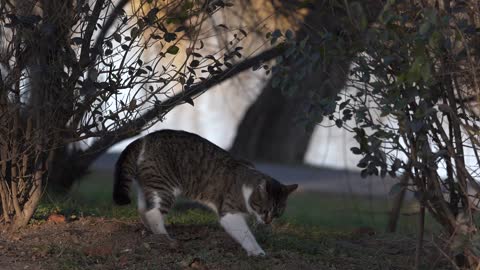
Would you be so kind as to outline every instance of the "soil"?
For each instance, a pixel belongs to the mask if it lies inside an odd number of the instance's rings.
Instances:
[[[394,240],[377,235],[370,229],[359,229],[347,235],[324,236],[307,232],[299,232],[284,225],[279,225],[266,232],[256,231],[257,238],[266,251],[268,256],[258,258],[248,257],[238,244],[216,225],[172,225],[167,227],[176,242],[147,233],[140,222],[118,220],[94,217],[87,217],[68,222],[60,219],[44,221],[40,224],[33,224],[18,232],[10,233],[3,231],[0,235],[0,270],[25,269],[185,269],[209,270],[224,269],[355,269],[412,269],[415,243],[412,238],[398,238]],[[424,253],[426,264],[439,269],[448,269],[439,258],[438,252],[427,246]]]

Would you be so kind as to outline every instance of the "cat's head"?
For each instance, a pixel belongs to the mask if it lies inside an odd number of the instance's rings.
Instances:
[[[261,223],[268,224],[272,222],[273,219],[281,216],[285,210],[286,206],[287,199],[290,194],[297,189],[298,185],[296,184],[288,185],[284,185],[273,179],[263,179],[260,184],[255,187],[250,198],[249,203],[257,219]]]

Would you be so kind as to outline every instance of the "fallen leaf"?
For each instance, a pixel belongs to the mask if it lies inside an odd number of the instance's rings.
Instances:
[[[204,261],[198,258],[194,258],[190,264],[189,263],[189,268],[199,270],[208,270],[208,267],[206,266]]]
[[[66,220],[65,216],[64,216],[60,214],[52,214],[48,217],[47,221],[52,222],[56,224],[65,223],[66,221]]]

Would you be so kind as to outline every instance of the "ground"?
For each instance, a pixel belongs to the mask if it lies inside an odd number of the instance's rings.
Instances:
[[[168,240],[151,235],[144,230],[142,224],[135,220],[98,217],[78,217],[74,215],[68,216],[66,222],[50,217],[50,221],[38,219],[22,230],[12,234],[2,233],[0,237],[0,270],[23,269],[186,269],[232,269],[358,269],[412,269],[415,247],[414,237],[380,234],[371,228],[361,227],[349,232],[335,233],[312,228],[304,228],[286,223],[276,223],[269,227],[254,226],[255,233],[260,244],[267,251],[267,256],[258,258],[248,257],[238,244],[233,241],[215,222],[212,214],[200,209],[177,211],[169,220],[167,228],[177,241],[175,245]],[[427,243],[424,258],[426,269],[445,269],[440,253]]]

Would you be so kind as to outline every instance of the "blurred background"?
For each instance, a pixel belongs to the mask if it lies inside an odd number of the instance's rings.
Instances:
[[[291,95],[274,86],[275,77],[282,77],[281,73],[274,74],[250,69],[210,89],[194,100],[194,107],[187,103],[176,106],[159,121],[138,135],[113,145],[90,166],[91,173],[72,185],[69,200],[89,203],[94,202],[108,208],[111,202],[112,171],[119,154],[128,144],[140,136],[162,129],[177,129],[192,132],[204,137],[235,155],[253,162],[257,168],[284,183],[299,183],[300,189],[290,201],[285,220],[296,224],[321,226],[333,229],[343,228],[349,230],[364,226],[382,231],[386,229],[392,199],[389,193],[395,181],[388,177],[369,176],[365,178],[360,177],[360,171],[357,166],[361,156],[352,154],[350,148],[357,146],[353,133],[335,126],[335,121],[322,120],[310,115],[308,121],[303,118],[310,102],[317,102],[322,98],[334,97],[343,90],[350,91],[347,84],[350,59],[340,57],[307,74],[302,80],[295,82],[296,91]],[[295,39],[299,41],[308,36],[313,45],[321,40],[318,30],[336,35],[348,35],[343,32],[349,23],[344,8],[331,6],[325,1],[313,1],[311,5],[302,1],[245,1],[238,2],[235,8],[222,10],[211,16],[206,24],[211,37],[202,39],[206,46],[206,50],[213,52],[229,44],[233,31],[220,32],[216,26],[222,25],[231,29],[243,29],[249,34],[240,43],[244,56],[260,53],[265,47],[265,33],[291,31],[295,32]],[[410,221],[418,210],[413,200],[410,206],[405,204],[406,221],[401,223],[401,230],[413,230],[414,226]],[[382,6],[381,1],[370,1],[365,13],[368,20],[374,19]],[[87,140],[80,143],[80,147],[88,147],[94,140]],[[181,56],[175,58],[174,62],[180,65],[184,60]],[[189,46],[188,42],[178,44],[180,48]],[[177,85],[172,91],[181,91]],[[131,102],[126,95],[125,104]]]

